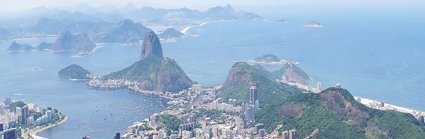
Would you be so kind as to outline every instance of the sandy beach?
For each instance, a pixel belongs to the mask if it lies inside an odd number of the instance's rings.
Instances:
[[[49,124],[46,126],[37,127],[30,130],[24,133],[23,133],[22,137],[26,139],[48,139],[46,138],[35,135],[38,133],[43,131],[60,125],[64,123],[68,120],[68,116],[65,116],[61,121],[51,124]]]
[[[353,97],[359,102],[371,108],[382,110],[392,110],[404,113],[409,113],[416,117],[419,116],[425,116],[425,112],[424,112],[403,107],[390,104],[388,104],[374,100],[361,97],[355,96]]]

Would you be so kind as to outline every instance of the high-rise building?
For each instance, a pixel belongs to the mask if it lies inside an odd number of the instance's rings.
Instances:
[[[255,84],[251,84],[250,89],[249,87],[250,93],[250,98],[249,103],[253,105],[255,105],[257,98],[257,88]]]
[[[317,92],[318,93],[320,93],[322,91],[321,88],[322,84],[321,86],[321,82],[317,82],[317,88],[316,86]]]
[[[117,132],[114,137],[114,139],[120,139],[120,134],[121,133]]]
[[[19,124],[23,125],[27,125],[28,123],[28,119],[27,119],[29,116],[29,110],[28,106],[25,105],[25,106],[21,108],[21,123]]]
[[[293,129],[289,131],[289,139],[296,139],[297,137],[297,131],[294,129]]]
[[[53,121],[54,117],[53,112],[50,110],[49,110],[46,112],[47,116],[49,122]]]
[[[418,121],[423,124],[425,124],[424,116],[422,115],[421,115],[417,117]]]
[[[283,131],[282,134],[282,139],[289,139],[289,132],[287,131]]]
[[[255,121],[255,106],[250,104],[246,104],[244,113],[245,117],[245,121],[250,123],[254,121]]]
[[[21,113],[22,111],[20,107],[16,107],[15,109],[15,113],[18,117],[19,116],[23,113]]]
[[[17,133],[16,129],[9,129],[9,130],[4,132],[4,139],[17,139]]]
[[[266,132],[265,129],[260,129],[258,132],[258,137],[260,138],[264,138],[266,133],[264,132]]]
[[[10,105],[12,102],[11,98],[6,98],[4,101],[5,106],[6,105]]]

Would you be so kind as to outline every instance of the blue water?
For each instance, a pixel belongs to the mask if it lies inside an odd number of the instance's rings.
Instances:
[[[365,16],[341,17],[337,16],[333,18],[325,16],[321,19],[316,19],[325,26],[320,29],[309,29],[301,26],[309,20],[304,19],[294,20],[287,24],[272,22],[227,22],[213,23],[191,29],[191,33],[200,34],[198,37],[182,40],[176,43],[166,44],[165,54],[176,59],[182,66],[195,80],[208,85],[218,84],[224,82],[226,74],[233,63],[237,61],[246,61],[260,55],[269,53],[274,54],[284,59],[301,62],[300,66],[317,82],[321,82],[326,87],[334,86],[336,83],[340,83],[354,95],[370,98],[384,102],[425,111],[425,97],[423,93],[425,80],[425,28],[425,18],[418,18],[414,16],[390,16],[384,17],[363,15]]]
[[[16,53],[8,53],[5,51],[10,42],[1,42],[0,59],[0,87],[2,90],[0,94],[0,98],[10,97],[14,99],[27,101],[33,103],[39,104],[44,107],[51,106],[58,109],[69,116],[69,120],[64,124],[41,133],[38,135],[45,137],[56,139],[74,139],[89,135],[93,138],[112,138],[116,132],[123,132],[130,125],[137,121],[140,121],[161,110],[166,107],[166,101],[155,96],[142,95],[123,90],[106,91],[90,89],[86,88],[85,82],[74,82],[58,79],[57,74],[58,70],[70,64],[75,63],[79,64],[96,73],[103,74],[122,68],[132,63],[137,60],[137,54],[112,53],[117,49],[127,48],[132,46],[113,46],[115,45],[104,46],[108,49],[100,49],[96,55],[89,56],[82,58],[72,58],[70,54],[56,54],[48,52],[41,52],[37,51]],[[19,41],[37,44],[38,40],[23,40]],[[42,71],[34,70],[33,67],[41,67]],[[50,38],[45,41],[51,41]]]
[[[315,82],[320,81],[325,88],[340,83],[354,95],[373,99],[389,103],[425,111],[425,97],[423,93],[425,81],[425,18],[402,15],[382,16],[366,15],[334,16],[321,16],[298,18],[290,14],[291,23],[232,21],[212,23],[204,26],[191,28],[190,33],[200,35],[196,37],[187,37],[173,43],[163,43],[164,55],[175,59],[192,79],[206,85],[215,85],[223,83],[232,64],[239,61],[247,61],[261,55],[271,53],[284,59],[301,62],[300,66],[313,78]],[[111,45],[106,45],[98,50],[96,54],[81,58],[73,58],[68,54],[56,54],[38,51],[18,53],[8,53],[4,51],[11,42],[1,42],[0,47],[0,86],[2,90],[0,98],[11,97],[58,108],[66,114],[70,116],[70,120],[65,124],[42,133],[40,135],[53,138],[73,138],[90,135],[96,138],[109,138],[114,132],[123,130],[130,124],[164,108],[164,102],[153,96],[145,96],[132,93],[126,90],[106,91],[87,89],[84,84],[60,80],[56,76],[57,71],[67,65],[74,63],[79,64],[98,75],[103,75],[130,65],[138,59],[141,48],[137,46]],[[317,29],[307,29],[301,25],[314,19],[323,24],[325,28]],[[34,71],[31,67],[42,67],[43,71]],[[24,40],[23,42],[35,43],[42,40]]]

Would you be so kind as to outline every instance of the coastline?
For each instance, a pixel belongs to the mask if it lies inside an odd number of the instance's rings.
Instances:
[[[424,116],[425,118],[425,112],[423,111],[413,109],[395,105],[382,102],[375,100],[370,99],[358,96],[353,96],[356,101],[370,108],[387,111],[387,110],[391,110],[400,112],[404,113],[408,113],[414,116],[415,117]],[[303,90],[314,93],[321,93],[321,92],[320,88],[312,88],[312,87],[296,83],[293,83],[281,81],[277,81]]]
[[[184,34],[188,34],[188,32],[191,28],[196,27],[200,27],[211,23],[218,22],[227,21],[231,21],[229,20],[218,20],[216,21],[206,21],[199,24],[196,24],[190,25],[184,28],[179,32],[182,32]]]
[[[64,123],[68,120],[68,116],[63,116],[65,117],[61,120],[57,122],[49,124],[46,126],[37,127],[30,130],[24,133],[23,132],[23,136],[24,138],[37,139],[48,139],[37,135],[37,133],[42,132],[46,130],[60,125]]]
[[[382,102],[370,99],[357,96],[354,96],[355,99],[360,103],[367,106],[368,107],[375,109],[382,110],[391,110],[400,112],[404,113],[408,113],[411,114],[416,117],[421,116],[425,116],[425,112],[419,111],[420,110],[416,110],[409,108],[403,107],[395,105],[389,104]]]

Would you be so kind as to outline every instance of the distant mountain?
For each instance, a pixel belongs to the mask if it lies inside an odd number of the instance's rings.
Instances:
[[[181,38],[184,34],[182,32],[175,30],[177,29],[171,28],[169,28],[167,29],[160,34],[159,35],[160,38],[163,39],[167,40],[168,39],[172,39]]]
[[[227,5],[224,7],[219,6],[213,7],[202,13],[202,16],[207,18],[216,19],[229,19],[227,20],[234,19],[236,17],[236,13],[232,7],[233,6]]]
[[[250,65],[244,62],[238,62],[233,65],[228,74],[226,81],[223,86],[224,87],[220,90],[220,94],[225,98],[233,98],[239,101],[243,102],[247,102],[249,97],[249,88],[251,84],[256,84],[258,91],[258,98],[261,103],[265,104],[278,102],[289,96],[290,94],[303,92],[299,90],[277,82],[274,80],[270,72],[267,71],[262,67],[258,65]]]
[[[9,48],[6,50],[11,52],[20,51],[27,51],[35,49],[33,46],[26,44],[20,44],[14,41],[9,47]]]
[[[262,20],[262,17],[253,13],[246,12],[242,11],[236,11],[229,5],[223,6],[225,7],[217,6],[209,9],[203,12],[186,8],[174,9],[167,9],[148,7],[144,7],[128,11],[125,15],[129,18],[134,19],[141,19],[144,23],[151,24],[174,25],[174,26],[179,25],[184,25],[214,20]]]
[[[318,94],[308,93],[301,93],[293,95],[287,99],[263,107],[256,115],[257,123],[263,123],[269,132],[273,131],[278,125],[283,125],[283,130],[297,129],[298,138],[304,138],[311,134],[315,129],[318,132],[315,138],[326,138],[330,139],[343,138],[359,139],[394,138],[400,138],[419,139],[425,137],[425,128],[424,124],[419,122],[415,117],[410,114],[393,111],[383,111],[370,108],[357,102],[351,94],[347,90],[338,88],[329,88]]]
[[[307,85],[312,81],[310,77],[300,68],[298,66],[291,62],[288,62],[284,64],[282,68],[272,73],[277,77],[277,78],[287,82],[297,83]]]
[[[9,34],[10,36],[10,32],[9,31],[5,29],[0,27],[0,40],[6,40],[10,38]]]
[[[193,83],[185,73],[181,67],[172,59],[168,58],[163,58],[162,49],[161,45],[157,36],[154,32],[150,31],[144,39],[141,57],[141,60],[128,67],[124,69],[110,74],[103,77],[102,80],[107,80],[111,79],[116,80],[123,79],[132,81],[136,81],[139,83],[138,87],[143,90],[158,91],[167,91],[174,92],[183,90],[189,88]]]
[[[62,69],[58,72],[58,76],[61,78],[73,80],[87,80],[91,74],[90,72],[78,65],[74,64],[68,66],[63,69]]]
[[[107,22],[95,20],[81,20],[69,17],[69,18],[58,19],[48,18],[43,18],[39,19],[35,25],[30,26],[28,30],[31,32],[45,34],[60,34],[61,32],[68,31],[72,33],[76,33],[85,32],[94,36],[105,32],[109,30],[114,26],[114,24]]]
[[[234,19],[247,20],[261,20],[264,18],[260,16],[253,13],[246,12],[242,11],[236,12],[231,5],[227,5],[223,7],[221,7],[219,6],[211,8],[206,11],[202,13],[202,17],[205,18],[209,18],[219,20],[230,20]]]
[[[254,61],[257,63],[270,63],[279,62],[281,61],[280,58],[272,54],[265,54],[267,55],[263,55],[255,58]]]
[[[139,23],[136,23],[129,19],[128,19],[121,21],[118,27],[111,31],[101,36],[98,42],[107,43],[137,43],[144,38],[144,35],[150,31],[152,31],[150,29],[146,27]]]
[[[96,46],[95,44],[88,35],[84,33],[74,34],[73,34],[68,31],[66,31],[62,33],[52,45],[51,48],[51,50],[57,52],[64,51],[83,52],[89,52],[93,50]]]

